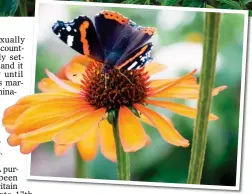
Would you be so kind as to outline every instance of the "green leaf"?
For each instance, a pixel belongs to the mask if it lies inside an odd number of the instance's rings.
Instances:
[[[17,9],[20,2],[20,0],[0,0],[0,16],[13,16],[15,13]]]
[[[176,4],[181,0],[166,0],[165,3],[166,6],[171,6]]]
[[[228,0],[217,0],[220,2],[226,4],[230,6],[230,8],[237,9],[242,9],[242,8],[239,2]]]
[[[245,5],[251,2],[252,2],[252,0],[242,0],[243,4],[245,4]]]
[[[203,0],[184,0],[182,6],[185,7],[201,7],[203,3]]]
[[[182,4],[183,7],[189,7],[193,0],[184,0]]]

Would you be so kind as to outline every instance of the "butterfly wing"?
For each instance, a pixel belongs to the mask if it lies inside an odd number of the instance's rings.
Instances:
[[[150,55],[152,47],[152,43],[148,43],[137,49],[129,55],[127,60],[122,63],[122,64],[116,67],[119,69],[128,69],[126,70],[138,69],[142,67],[148,62],[153,59],[152,58],[151,55]]]
[[[117,66],[121,64],[129,58],[136,50],[144,45],[152,36],[155,32],[155,28],[147,28],[138,26],[133,22],[131,20],[116,12],[110,11],[105,10],[96,15],[95,20],[95,25],[98,36],[103,47],[105,52],[104,53],[105,59],[103,61],[111,66]]]
[[[90,56],[91,57],[97,60],[102,61],[104,60],[104,54],[100,43],[94,26],[91,20],[86,16],[80,16],[69,22],[57,21],[52,27],[53,32],[65,43],[76,51],[84,55]]]

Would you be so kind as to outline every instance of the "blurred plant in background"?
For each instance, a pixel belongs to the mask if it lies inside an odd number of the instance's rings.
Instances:
[[[35,12],[35,0],[1,0],[0,3],[0,16],[34,16]]]
[[[112,3],[135,4],[150,5],[173,6],[187,7],[210,8],[228,9],[245,10],[252,10],[252,0],[61,0],[64,1],[74,1],[93,2]],[[0,16],[34,16],[35,12],[35,0],[1,0],[0,3]],[[252,15],[252,11],[250,11],[250,15]]]
[[[232,186],[236,184],[236,169],[241,167],[237,165],[237,154],[239,127],[239,113],[242,61],[242,57],[244,20],[243,15],[235,14],[222,14],[222,20],[216,77],[215,85],[228,85],[229,88],[220,95],[213,99],[211,112],[219,116],[220,120],[209,124],[208,143],[206,153],[206,159],[204,167],[202,184],[215,185],[227,185]],[[118,11],[140,25],[157,27],[159,33],[151,39],[154,45],[152,53],[155,60],[169,67],[166,71],[156,75],[159,78],[173,78],[182,75],[196,67],[200,73],[202,54],[202,41],[204,13],[196,12],[157,10],[152,10],[117,8],[113,8],[109,10]],[[135,153],[131,154],[131,168],[132,180],[136,181],[182,183],[186,183],[190,154],[190,149],[182,149],[166,144],[152,127],[144,125],[146,132],[151,135],[152,139],[151,145]],[[109,7],[96,7],[88,8],[77,6],[71,6],[61,5],[53,6],[49,4],[41,5],[40,8],[36,72],[36,85],[43,78],[47,76],[44,73],[45,66],[55,73],[77,53],[59,40],[51,30],[51,26],[58,20],[69,21],[80,15],[86,15],[91,18],[100,11]],[[75,171],[74,150],[70,150],[68,154],[62,157],[55,157],[53,151],[53,144],[49,143],[39,147],[37,150],[32,153],[31,176],[74,177]],[[105,179],[116,180],[116,164],[108,161],[100,153],[94,161],[88,163],[88,177],[96,179]],[[180,131],[186,139],[192,140],[193,120],[176,115],[162,109],[156,108],[158,112],[163,114],[168,117],[172,117],[175,127],[181,129]],[[184,102],[195,107],[196,103],[192,100],[188,100]],[[37,88],[35,92],[40,92]]]

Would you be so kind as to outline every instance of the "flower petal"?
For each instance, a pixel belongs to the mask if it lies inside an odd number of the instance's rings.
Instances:
[[[175,79],[160,79],[158,80],[151,80],[150,83],[150,87],[157,87],[161,86],[165,84],[170,84],[175,81],[177,80]],[[194,85],[198,84],[197,83],[197,81],[196,77],[192,76],[190,76],[186,79],[181,81],[181,84]]]
[[[152,74],[158,73],[162,71],[167,68],[166,66],[156,62],[151,62],[147,64],[144,68],[145,71],[148,72],[149,75],[154,75]]]
[[[101,151],[104,156],[108,159],[114,162],[116,162],[117,161],[116,150],[115,142],[112,125],[106,120],[102,120],[99,124],[100,130],[100,141]]]
[[[55,75],[51,72],[46,69],[45,71],[48,77],[53,81],[59,86],[67,91],[74,93],[79,93],[80,91],[80,90],[73,87],[72,88],[72,83],[71,85],[66,83],[67,81],[64,81],[60,79]],[[71,82],[67,82],[69,83],[71,83]]]
[[[65,74],[68,80],[71,80],[72,82],[81,84],[81,80],[83,80],[83,75],[85,72],[87,65],[88,67],[90,63],[94,62],[94,59],[91,58],[87,56],[82,55],[78,55],[74,57],[73,57],[71,61],[67,64],[65,70]]]
[[[54,144],[54,152],[56,156],[64,156],[62,155],[66,154],[66,152],[72,147],[71,143],[70,145],[62,145]]]
[[[197,115],[197,109],[192,108],[184,105],[172,102],[163,101],[149,100],[145,100],[146,103],[149,104],[160,107],[168,109],[174,112],[183,116],[184,116],[195,119]],[[216,115],[212,114],[209,115],[209,120],[216,120],[219,118]]]
[[[20,147],[20,152],[23,154],[29,154],[36,149],[39,144],[35,144],[25,143],[21,142]]]
[[[189,85],[181,84],[175,87],[164,90],[152,96],[152,97],[165,98],[172,98],[189,99],[198,99],[200,86],[197,84],[193,85]],[[219,92],[227,88],[227,86],[219,86],[221,87],[214,88],[212,92],[212,96],[216,96]]]
[[[145,115],[140,113],[139,116],[140,114],[140,121],[142,121],[147,124],[155,128],[155,124],[154,126],[153,124]]]
[[[53,102],[40,104],[32,107],[28,109],[19,116],[15,123],[14,128],[15,133],[18,134],[25,133],[45,126],[53,123],[61,119],[66,118],[82,108],[85,108],[86,104],[82,104],[81,105],[79,101],[72,101],[74,102],[68,101],[60,101],[56,102]]]
[[[81,88],[80,85],[67,80],[61,80],[58,78],[57,78],[65,87],[66,85],[69,86],[64,88],[60,85],[59,85],[55,82],[49,78],[44,78],[38,83],[38,87],[40,91],[45,92],[50,92],[73,93],[79,93]],[[72,89],[69,90],[69,88],[70,88]],[[66,89],[67,87],[68,89]]]
[[[215,96],[219,94],[219,92],[220,92],[228,88],[228,86],[220,86],[218,87],[213,89],[212,94],[212,96]]]
[[[20,145],[21,142],[19,138],[16,134],[11,134],[8,138],[7,140],[9,145],[12,146],[16,146]]]
[[[6,129],[7,132],[9,133],[13,132],[14,128],[15,121],[16,121],[19,116],[29,108],[29,105],[13,105],[9,107],[4,111],[4,113],[2,121],[3,124]]]
[[[72,124],[76,121],[83,117],[83,116],[89,112],[95,111],[94,110],[91,106],[90,108],[86,108],[81,110],[82,111],[77,112],[70,116],[69,115],[69,119],[64,119],[54,123],[33,131],[19,135],[19,137],[23,142],[32,143],[42,143],[52,141],[53,136],[57,134],[60,131],[64,129],[68,126]]]
[[[72,64],[67,66],[65,70],[66,70],[66,75],[68,79],[75,83],[80,84],[83,79],[83,74],[85,73],[86,67],[83,65],[79,63],[72,63]]]
[[[72,144],[77,142],[81,140],[86,136],[88,132],[96,127],[104,115],[106,111],[106,109],[105,108],[101,108],[97,110],[96,110],[85,115],[80,119],[57,134],[53,137],[53,140],[58,144]]]
[[[189,142],[179,134],[179,133],[173,126],[170,120],[168,119],[163,117],[154,111],[140,104],[134,104],[134,107],[143,114],[154,124],[165,141],[166,141],[171,144],[178,146],[187,147],[189,146]]]
[[[164,90],[152,96],[153,97],[168,98],[172,98],[189,99],[193,99],[198,98],[199,92],[199,85],[189,85],[181,84],[171,88]]]
[[[59,70],[57,74],[56,74],[58,78],[65,80],[69,79],[66,77],[66,75],[65,70],[68,65],[69,64],[66,64],[62,66]]]
[[[83,139],[76,144],[79,152],[83,160],[88,161],[92,160],[96,157],[98,150],[98,127],[97,127],[87,132],[87,133]]]
[[[79,94],[69,93],[64,93],[60,92],[56,93],[55,92],[53,93],[39,93],[31,95],[25,96],[18,100],[16,104],[34,104],[44,102],[46,102],[50,100],[66,100],[77,99],[81,100],[81,96]]]
[[[150,97],[154,96],[159,93],[165,90],[171,90],[169,89],[173,88],[182,83],[186,80],[188,80],[196,71],[196,69],[194,70],[193,71],[189,73],[184,76],[177,79],[174,82],[170,83],[166,83],[157,87],[153,88],[152,87],[148,95]]]
[[[146,145],[146,134],[143,127],[142,126],[138,119],[127,107],[123,106],[121,106],[119,111],[118,122],[119,130],[119,134],[122,146],[123,147],[125,152],[134,152],[140,149]]]
[[[151,139],[147,134],[146,136],[146,146],[150,145],[151,143]]]

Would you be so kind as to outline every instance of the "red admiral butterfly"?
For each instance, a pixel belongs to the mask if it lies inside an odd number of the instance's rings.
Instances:
[[[129,19],[116,12],[105,10],[96,15],[94,19],[95,21],[95,26],[93,23],[87,16],[80,16],[70,22],[57,21],[52,28],[55,34],[64,42],[78,52],[103,63],[103,73],[107,73],[111,69],[115,68],[120,69],[128,69],[128,70],[141,68],[151,59],[150,52],[153,44],[147,42],[157,30],[151,27],[143,27],[137,25]]]

